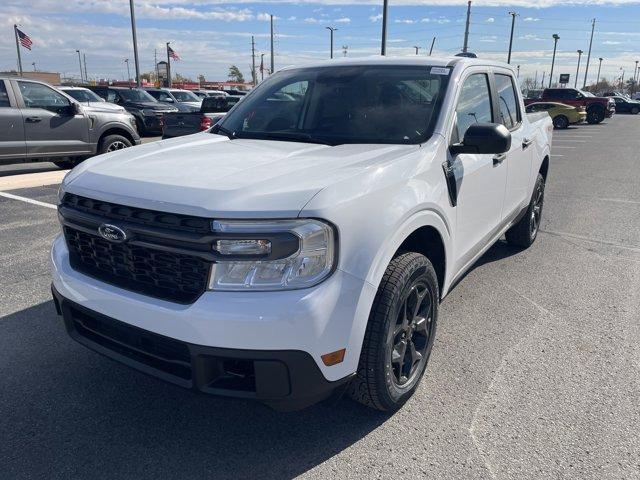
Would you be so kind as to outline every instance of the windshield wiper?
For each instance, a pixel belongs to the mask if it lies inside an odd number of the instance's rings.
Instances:
[[[238,138],[235,133],[221,126],[217,126],[215,130],[216,131],[211,133],[221,133],[225,135],[231,140]]]
[[[315,137],[310,134],[301,132],[270,132],[265,134],[265,139],[298,141],[308,143],[313,143],[333,146],[337,145],[333,142]]]

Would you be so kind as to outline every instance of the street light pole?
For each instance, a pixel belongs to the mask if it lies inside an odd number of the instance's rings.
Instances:
[[[274,72],[274,34],[273,19],[273,15],[270,15],[270,72],[268,73],[273,74]]]
[[[137,41],[136,26],[135,19],[134,0],[130,0],[130,12],[132,31],[133,42],[134,58],[136,78],[136,85],[139,89],[141,86],[141,82],[139,64]]]
[[[601,56],[599,59],[599,65],[598,70],[596,84],[596,88],[599,83],[600,75],[601,71],[601,67],[603,59]]]
[[[515,21],[516,17],[518,14],[517,13],[512,11],[508,14],[512,16],[512,22],[511,26],[510,39],[509,45],[508,58],[507,63],[509,63],[510,65],[512,52],[513,38],[515,25]]]
[[[339,29],[329,26],[325,28],[330,31],[330,58],[333,59],[333,43],[334,32],[338,30]]]
[[[263,52],[261,55],[260,69],[261,73],[261,81],[265,80],[264,79],[264,58],[265,54]]]
[[[592,27],[590,40],[588,53],[585,71],[583,86],[584,89],[586,86],[588,72],[590,61],[590,57],[592,49],[592,44],[596,20],[595,17],[592,21]]]
[[[131,86],[131,81],[129,64],[129,60],[128,58],[123,61],[126,63],[127,69],[127,82],[130,88]]]
[[[89,83],[87,71],[86,54],[83,54],[84,72],[85,79],[87,83]]]
[[[37,71],[36,67],[36,63],[34,62],[32,62],[33,69],[35,69],[32,71],[36,72]]]
[[[171,77],[171,61],[169,51],[170,46],[170,42],[166,42],[167,65],[167,87],[171,88],[172,84]]]
[[[555,60],[556,53],[557,47],[557,43],[560,38],[558,34],[553,34],[552,38],[554,39],[554,47],[552,61],[551,69],[549,77],[549,88],[551,88],[552,84],[553,73]]]
[[[84,83],[84,79],[82,63],[80,50],[77,49],[76,51],[78,55],[79,62],[80,72],[81,83]]]
[[[382,57],[386,55],[386,48],[387,28],[388,6],[388,0],[383,0],[382,24],[381,53]]]
[[[419,49],[422,47],[416,46],[412,47],[415,49],[415,54],[418,55],[419,53]]]
[[[583,51],[579,49],[577,50],[578,56],[578,61],[576,75],[575,79],[574,88],[577,88],[577,83],[578,79],[579,71],[581,56],[583,52]]]

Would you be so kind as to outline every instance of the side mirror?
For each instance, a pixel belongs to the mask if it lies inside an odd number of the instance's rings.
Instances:
[[[478,123],[470,126],[465,133],[463,142],[454,144],[449,147],[450,153],[454,156],[465,153],[474,154],[500,154],[509,151],[511,144],[511,135],[508,129],[504,125],[492,123]]]
[[[167,102],[168,103],[174,103],[174,99],[170,97],[166,97],[163,101]]]

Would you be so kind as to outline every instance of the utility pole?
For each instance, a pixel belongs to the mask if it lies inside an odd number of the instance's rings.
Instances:
[[[35,72],[37,72],[36,65],[36,63],[34,62],[32,62],[33,70]]]
[[[551,88],[552,84],[553,73],[555,60],[557,45],[558,40],[560,39],[559,35],[555,34],[554,33],[552,37],[554,40],[554,47],[552,61],[551,70],[549,78],[549,88]]]
[[[252,79],[254,88],[257,84],[257,78],[255,62],[255,46],[254,37],[253,34],[251,38],[252,54]]]
[[[541,84],[540,84],[543,89],[544,87],[545,78],[546,74],[546,71],[543,71],[542,80],[541,79]]]
[[[135,70],[136,76],[136,85],[139,89],[141,86],[141,82],[139,64],[137,41],[134,5],[134,0],[130,0],[130,14],[131,20],[133,41],[134,55]]]
[[[581,56],[583,52],[583,51],[579,49],[577,50],[578,56],[578,61],[576,75],[574,86],[574,88],[577,88],[577,83],[578,79],[579,71]]]
[[[592,49],[592,44],[596,20],[595,17],[592,21],[592,27],[590,40],[587,59],[585,72],[583,84],[583,88],[587,87],[586,86],[588,72],[590,61],[590,57]]]
[[[338,30],[339,29],[329,26],[324,28],[330,31],[330,58],[333,59],[333,42],[334,32]]]
[[[273,19],[273,15],[270,15],[270,46],[271,52],[270,50],[271,55],[270,60],[270,73],[271,75],[274,71],[274,36]]]
[[[538,88],[537,87],[538,73],[536,69],[535,73],[534,84],[534,89]]]
[[[520,65],[517,65],[517,78],[519,78],[520,70]]]
[[[84,74],[86,82],[88,83],[87,65],[86,62],[86,54],[83,54],[84,70]]]
[[[167,85],[170,89],[172,85],[171,76],[171,61],[169,53],[170,43],[171,42],[166,42],[167,65],[167,78],[168,76]]]
[[[124,60],[124,61],[127,67],[127,82],[130,88],[131,88],[131,81],[129,64],[129,60],[128,58]]]
[[[433,37],[431,45],[429,52],[429,56],[433,55],[432,54],[436,39],[436,37]]]
[[[159,75],[157,57],[157,49],[154,49],[154,69],[156,77],[155,80],[154,85],[157,84],[156,86],[160,86],[159,83]]]
[[[515,21],[516,17],[518,14],[517,13],[512,11],[508,14],[512,16],[512,18],[509,47],[507,64],[510,64],[511,60],[512,51],[513,39],[515,25]]]
[[[83,68],[82,63],[80,50],[77,49],[76,51],[78,55],[79,65],[80,69],[80,73],[81,83],[85,83],[84,82]]]
[[[464,42],[462,52],[465,53],[468,51],[468,44],[469,28],[470,24],[471,4],[471,0],[469,0],[468,5],[466,19],[465,31],[464,38]]]
[[[261,55],[260,67],[261,77],[261,81],[265,80],[264,79],[264,58],[265,54],[263,52]]]
[[[342,47],[343,57],[346,57],[347,55],[348,49],[348,45],[343,45]]]
[[[599,83],[600,75],[601,71],[601,67],[603,59],[601,56],[599,59],[599,64],[597,76],[596,87]]]
[[[633,79],[634,79],[633,88],[633,92],[634,94],[637,90],[637,81],[638,83],[637,77],[637,73],[639,61],[637,59],[635,62],[634,75]]]
[[[18,61],[19,73],[21,77],[23,74],[22,63],[21,58],[20,45],[18,33],[18,29],[17,25],[14,24],[14,32],[15,36],[17,53]]]
[[[415,54],[418,55],[419,53],[419,49],[422,47],[416,46],[412,47],[415,49]]]
[[[386,51],[387,29],[388,5],[388,0],[383,0],[383,10],[382,14],[383,16],[382,20],[381,47],[381,55],[384,56],[386,55]]]
[[[622,72],[620,79],[620,88],[623,94],[624,92],[624,81],[625,71],[623,67],[619,67]]]

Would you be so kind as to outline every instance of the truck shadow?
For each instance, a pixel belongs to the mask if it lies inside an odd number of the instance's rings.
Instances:
[[[51,301],[0,318],[0,374],[3,384],[0,400],[0,430],[3,434],[0,450],[5,478],[217,478],[292,478],[327,460],[359,440],[390,418],[346,399],[333,406],[318,405],[304,411],[282,414],[256,403],[212,397],[175,387],[125,367],[80,346],[68,337]]]

